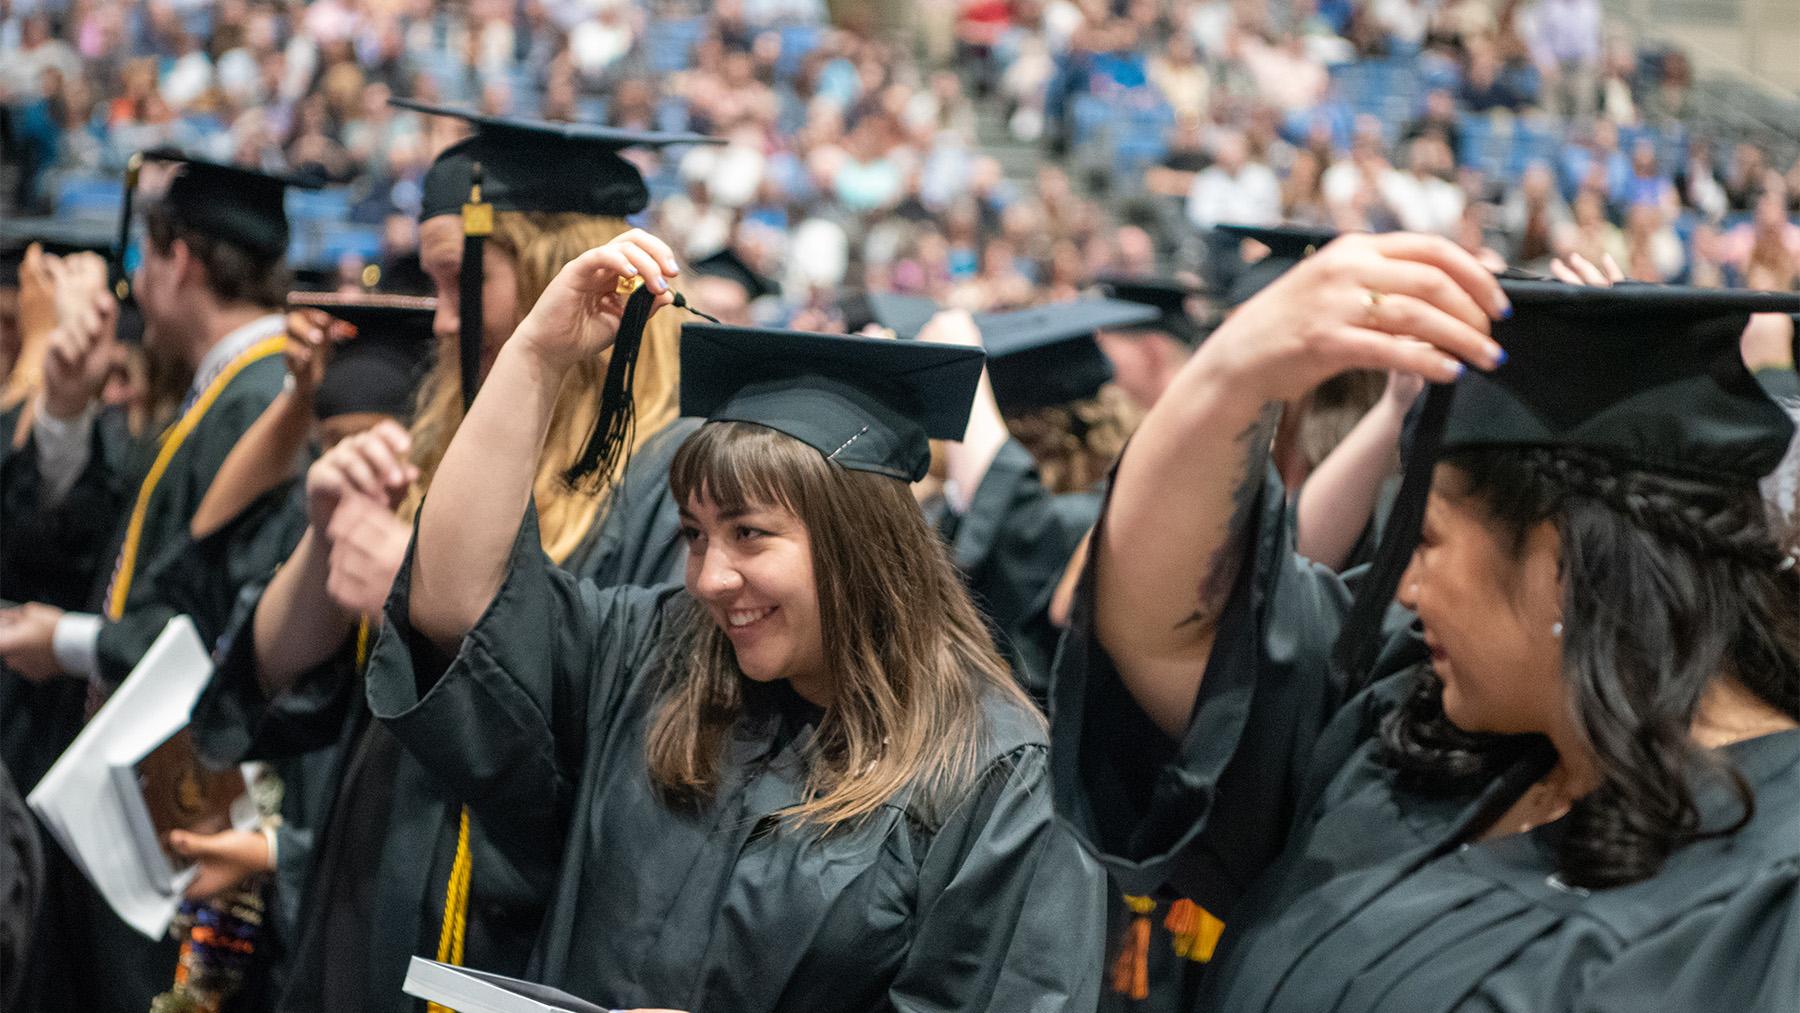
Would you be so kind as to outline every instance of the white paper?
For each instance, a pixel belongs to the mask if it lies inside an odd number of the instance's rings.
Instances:
[[[403,987],[404,994],[465,1013],[623,1013],[616,1010],[608,1010],[548,986],[442,963],[415,955],[411,959]]]
[[[173,873],[164,861],[160,869],[148,866],[134,843],[126,800],[110,770],[114,765],[134,763],[188,724],[191,711],[212,673],[212,663],[189,617],[180,616],[170,622],[136,667],[32,791],[27,801],[67,854],[124,922],[151,939],[163,938],[196,869]],[[233,805],[233,820],[240,829],[250,829],[255,823],[254,806]]]

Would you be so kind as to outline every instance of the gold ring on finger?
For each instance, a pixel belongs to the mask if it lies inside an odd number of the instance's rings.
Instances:
[[[644,282],[642,275],[621,275],[616,284],[616,294],[622,296],[631,296]]]
[[[1373,324],[1377,312],[1385,297],[1384,293],[1371,288],[1365,290],[1361,300],[1365,310],[1365,314],[1369,322]]]

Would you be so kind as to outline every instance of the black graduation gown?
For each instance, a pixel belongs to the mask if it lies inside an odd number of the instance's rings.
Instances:
[[[243,606],[228,642],[221,643],[218,668],[192,714],[196,743],[211,762],[278,761],[284,771],[304,758],[308,792],[322,782],[327,795],[288,819],[301,834],[280,844],[274,896],[283,927],[287,984],[276,1007],[284,1011],[356,1010],[405,1012],[420,1005],[399,991],[411,955],[436,956],[463,802],[454,789],[403,749],[387,729],[370,718],[353,644],[299,680],[292,689],[271,700],[259,688],[249,625],[261,588]],[[635,452],[602,517],[563,564],[576,575],[649,585],[679,578],[686,553],[679,539],[678,511],[667,491],[668,462],[699,420],[679,419],[652,436]],[[470,820],[471,870],[464,964],[501,973],[522,974],[549,895],[549,878],[528,876],[491,842],[486,821],[477,813]]]
[[[1464,796],[1423,795],[1402,787],[1375,751],[1376,724],[1421,675],[1422,646],[1410,629],[1396,622],[1369,689],[1349,699],[1328,673],[1327,658],[1350,599],[1340,578],[1293,555],[1277,482],[1269,479],[1252,559],[1234,588],[1189,729],[1178,744],[1161,735],[1135,706],[1092,632],[1092,582],[1086,582],[1055,673],[1053,734],[1057,809],[1119,877],[1144,887],[1167,881],[1221,915],[1227,927],[1196,1008],[1238,1011],[1792,1010],[1800,1007],[1800,730],[1764,736],[1725,751],[1758,793],[1755,820],[1737,836],[1685,846],[1650,881],[1593,893],[1567,887],[1555,876],[1554,848],[1560,821],[1521,835],[1464,843],[1544,772],[1551,759],[1525,739],[1503,773]],[[1699,794],[1709,826],[1734,820],[1737,807],[1721,786]]]
[[[905,793],[860,826],[824,836],[779,827],[772,814],[803,799],[804,758],[819,715],[783,686],[752,688],[755,701],[728,744],[716,799],[691,811],[665,806],[646,775],[644,756],[667,615],[692,603],[677,587],[600,589],[549,566],[539,547],[535,514],[528,514],[515,541],[506,581],[449,668],[407,626],[410,562],[397,582],[367,678],[370,707],[412,753],[466,797],[497,847],[557,885],[528,975],[613,1007],[663,1006],[693,1011],[1040,1010],[1091,1010],[1097,994],[1103,912],[1102,876],[1051,818],[1043,729],[1029,709],[993,694],[986,703],[987,734],[978,786],[946,814],[928,814]]]
[[[1009,439],[1000,449],[969,502],[969,509],[960,515],[947,511],[937,525],[977,606],[988,619],[998,647],[1027,691],[1042,704],[1047,696],[1050,665],[1060,632],[1049,619],[1050,600],[1073,554],[1098,515],[1102,494],[1099,489],[1054,495],[1040,483],[1036,461],[1020,443]]]

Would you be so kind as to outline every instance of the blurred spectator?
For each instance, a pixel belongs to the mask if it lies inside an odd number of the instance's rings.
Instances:
[[[1621,191],[1614,195],[1616,204],[1627,209],[1646,204],[1656,207],[1666,216],[1672,217],[1679,209],[1680,202],[1678,193],[1672,179],[1659,169],[1655,142],[1643,137],[1634,144],[1631,156],[1631,172]]]
[[[1684,271],[1686,258],[1681,244],[1662,208],[1655,204],[1646,202],[1633,205],[1628,211],[1624,233],[1625,255],[1620,264],[1627,277],[1637,281],[1664,283],[1673,282]]]
[[[1404,230],[1451,235],[1462,217],[1465,201],[1464,193],[1448,178],[1454,167],[1447,147],[1441,139],[1428,135],[1416,138],[1406,145],[1407,165],[1404,170],[1391,168],[1382,176],[1378,184],[1381,196],[1390,212]]]
[[[1279,221],[1281,210],[1280,183],[1267,165],[1250,160],[1247,142],[1242,132],[1230,131],[1221,134],[1217,142],[1213,164],[1196,176],[1187,199],[1187,218],[1196,228],[1207,228],[1221,223],[1270,224]]]
[[[1732,159],[1724,184],[1730,210],[1747,211],[1755,207],[1768,182],[1769,168],[1763,151],[1757,144],[1742,142],[1734,146]]]
[[[1685,160],[1673,180],[1681,202],[1699,212],[1708,219],[1716,220],[1723,217],[1729,208],[1729,200],[1714,163],[1712,144],[1708,139],[1695,137],[1688,143]]]
[[[1546,164],[1534,161],[1524,172],[1519,186],[1510,192],[1500,210],[1500,225],[1503,232],[1512,238],[1513,245],[1509,252],[1509,262],[1530,271],[1548,274],[1548,263],[1556,255],[1556,234],[1571,222],[1571,211],[1557,191],[1553,174]]]
[[[1593,113],[1595,101],[1595,79],[1602,53],[1602,12],[1598,0],[1540,0],[1529,18],[1530,28],[1526,40],[1545,79],[1553,83],[1552,94],[1556,100],[1558,111],[1577,120],[1585,119]]]

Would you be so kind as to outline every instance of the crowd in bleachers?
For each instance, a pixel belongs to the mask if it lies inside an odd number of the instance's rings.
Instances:
[[[1554,255],[1611,256],[1631,278],[1783,289],[1800,279],[1800,157],[1762,138],[1714,136],[1694,123],[1693,72],[1682,52],[1634,44],[1601,18],[1598,0],[965,0],[959,5],[859,6],[834,24],[822,0],[549,0],[439,4],[418,0],[169,0],[145,3],[15,0],[0,28],[0,93],[11,173],[2,207],[70,216],[116,208],[121,167],[131,152],[165,142],[227,160],[319,172],[338,185],[296,200],[295,263],[355,270],[409,246],[421,174],[451,127],[386,105],[390,95],[466,103],[492,112],[715,133],[726,146],[674,151],[652,169],[653,224],[700,256],[727,245],[786,284],[780,318],[826,307],[839,284],[922,293],[980,310],[1066,296],[1098,270],[1139,270],[1204,254],[1191,226],[1286,221],[1348,229],[1411,229],[1445,234],[1494,261],[1542,269]],[[1049,150],[1035,167],[996,158],[1028,144]]]

